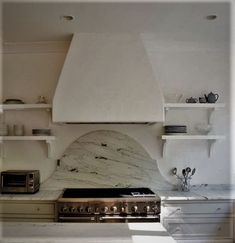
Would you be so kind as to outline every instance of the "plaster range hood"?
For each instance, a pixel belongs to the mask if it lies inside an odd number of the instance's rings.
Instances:
[[[162,122],[164,119],[163,104],[163,96],[158,83],[155,77],[140,35],[136,34],[112,34],[80,33],[74,34],[61,73],[55,93],[53,103],[53,121],[65,123],[149,123]]]

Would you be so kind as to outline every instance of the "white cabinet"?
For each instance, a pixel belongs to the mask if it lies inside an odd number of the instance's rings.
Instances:
[[[231,201],[173,201],[169,202],[165,201],[166,202],[162,202],[162,222],[164,226],[171,235],[179,242],[223,242],[233,242],[233,202]]]
[[[0,202],[0,221],[16,221],[37,222],[51,222],[55,221],[55,204],[54,202],[36,201],[31,201],[33,200],[27,201],[20,201],[16,200],[14,201],[4,201]]]

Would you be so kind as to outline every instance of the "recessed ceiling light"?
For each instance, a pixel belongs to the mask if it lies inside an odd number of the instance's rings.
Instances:
[[[206,18],[208,20],[215,20],[217,17],[217,15],[207,15]]]
[[[74,16],[72,15],[64,15],[60,17],[62,18],[60,19],[67,21],[73,21],[74,20]]]

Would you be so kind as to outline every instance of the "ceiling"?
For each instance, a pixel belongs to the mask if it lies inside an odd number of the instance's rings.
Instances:
[[[34,2],[30,3],[11,2],[3,4],[3,38],[5,42],[53,41],[69,40],[73,32],[111,32],[156,33],[160,41],[161,40],[192,41],[214,42],[217,41],[222,42],[229,41],[230,23],[230,3],[201,2],[189,3],[182,2],[176,3],[163,2],[135,3],[79,3],[71,2],[61,3],[57,2],[45,3]],[[62,18],[63,15],[74,15],[74,21],[67,21]],[[212,20],[206,20],[206,15],[216,14],[218,19]]]

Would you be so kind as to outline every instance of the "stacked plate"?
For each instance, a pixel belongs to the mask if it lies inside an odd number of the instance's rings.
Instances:
[[[175,135],[179,134],[178,135],[187,133],[187,126],[183,125],[166,125],[168,126],[164,126],[165,134],[170,135]]]
[[[49,129],[32,129],[32,134],[35,136],[50,136],[51,134],[51,130]]]
[[[24,102],[22,100],[18,99],[7,99],[2,103],[7,104],[24,104]]]

